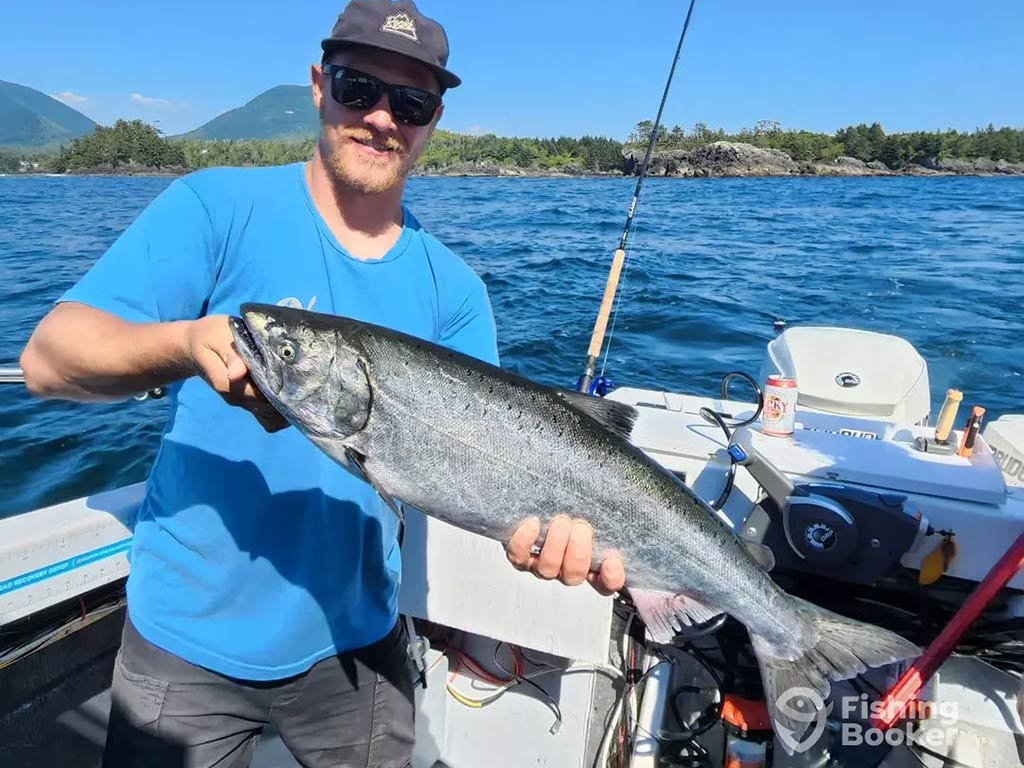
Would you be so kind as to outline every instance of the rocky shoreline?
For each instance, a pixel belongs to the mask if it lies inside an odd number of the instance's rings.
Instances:
[[[797,161],[781,150],[759,148],[749,144],[721,141],[689,150],[672,150],[657,152],[652,156],[648,176],[686,178],[739,177],[781,177],[804,176],[829,177],[906,176],[1024,176],[1024,164],[984,159],[972,160],[921,158],[899,170],[891,170],[879,161],[867,163],[853,157],[838,157],[833,163]],[[523,167],[484,161],[467,161],[440,168],[416,168],[411,175],[425,177],[495,177],[550,178],[607,177],[635,176],[639,171],[645,152],[636,149],[623,152],[623,168],[610,171],[595,171],[576,164],[547,168],[537,166]],[[136,165],[116,167],[106,166],[81,170],[61,175],[74,176],[179,176],[190,172],[183,167],[152,169]],[[25,169],[20,175],[46,173],[40,169]]]
[[[749,144],[720,141],[690,150],[673,150],[657,152],[652,157],[648,176],[689,178],[807,176],[830,177],[877,176],[1024,176],[1024,163],[1012,163],[987,159],[965,160],[930,158],[921,159],[899,170],[892,170],[879,161],[867,163],[853,157],[840,157],[830,163],[797,161],[781,150],[759,148]],[[480,177],[564,177],[637,175],[645,153],[641,149],[624,152],[623,170],[596,172],[576,165],[554,168],[508,166],[486,161],[460,163],[442,168],[419,169],[414,173],[419,176]]]
[[[551,168],[536,166],[521,167],[516,165],[503,165],[488,161],[467,161],[440,168],[418,168],[413,171],[413,176],[440,177],[510,177],[555,178],[624,176],[623,170],[605,171],[597,171],[574,164]]]
[[[647,174],[656,176],[691,177],[818,176],[983,176],[1024,175],[1024,163],[1010,163],[1004,160],[994,161],[988,159],[968,160],[921,158],[899,170],[892,170],[879,161],[867,163],[853,157],[840,157],[831,163],[797,161],[784,152],[774,149],[762,149],[749,144],[719,141],[691,150],[673,150],[654,154]],[[625,154],[625,174],[638,174],[644,153],[638,149]]]

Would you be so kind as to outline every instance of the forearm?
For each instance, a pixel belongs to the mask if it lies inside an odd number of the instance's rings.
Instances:
[[[131,323],[97,309],[82,304],[66,303],[57,306],[37,327],[21,356],[21,364],[29,391],[35,396],[83,401],[98,401],[118,399],[190,376],[196,371],[189,352],[188,322],[156,323]]]

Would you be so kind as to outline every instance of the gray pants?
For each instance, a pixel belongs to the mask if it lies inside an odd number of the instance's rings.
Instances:
[[[252,760],[256,739],[265,725],[272,724],[294,757],[304,768],[405,768],[411,764],[414,729],[413,686],[407,650],[407,635],[401,620],[386,637],[370,646],[323,660],[301,675],[281,681],[257,682],[232,679],[191,664],[151,644],[126,619],[122,645],[115,662],[112,687],[112,708],[102,768],[245,768]]]

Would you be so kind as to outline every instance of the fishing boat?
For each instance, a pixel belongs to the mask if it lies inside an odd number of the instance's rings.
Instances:
[[[651,646],[627,601],[535,578],[507,567],[501,545],[412,512],[407,519],[400,610],[414,625],[417,666],[417,737],[415,766],[471,766],[844,765],[1017,766],[1024,731],[1018,711],[1024,607],[1024,576],[1013,571],[917,697],[929,705],[873,743],[868,705],[891,689],[902,669],[873,670],[861,678],[832,686],[836,703],[812,749],[789,754],[759,707],[756,665],[744,657],[742,628],[724,617],[685,635],[671,649]],[[603,396],[635,407],[639,414],[631,441],[706,498],[731,528],[771,556],[771,574],[790,591],[831,609],[924,640],[938,633],[1024,530],[1024,415],[1002,416],[974,435],[972,451],[963,456],[964,430],[954,427],[937,443],[926,362],[909,343],[899,337],[848,328],[792,326],[769,341],[755,385],[777,374],[800,382],[792,435],[764,434],[764,397],[730,397],[727,378],[720,393],[670,392],[621,386]],[[99,765],[109,704],[109,676],[120,638],[134,514],[145,487],[137,484],[0,519],[0,765]],[[271,732],[258,748],[255,766],[291,766],[295,763]],[[17,369],[3,369],[3,381],[18,383]]]
[[[1024,669],[1024,431],[1024,415],[1006,415],[984,424],[968,393],[947,392],[941,412],[933,414],[927,363],[911,344],[898,336],[851,328],[777,324],[758,372],[727,372],[718,392],[676,392],[612,385],[596,369],[628,251],[627,243],[672,77],[693,11],[691,1],[592,334],[578,390],[633,406],[639,414],[630,441],[701,495],[785,590],[832,611],[891,629],[924,646],[922,657],[833,684],[827,707],[799,735],[771,722],[746,630],[725,613],[681,631],[669,646],[652,643],[629,598],[538,579],[509,567],[500,544],[407,509],[399,609],[410,630],[417,712],[413,767],[744,768],[957,766],[999,768],[1022,764],[1021,680]],[[110,705],[109,683],[123,624],[133,525],[146,485],[138,483],[0,519],[0,767],[99,766]],[[269,726],[261,737],[253,766],[288,768],[297,765]],[[0,369],[0,383],[22,384],[19,369]],[[787,394],[770,389],[782,382],[795,384]]]

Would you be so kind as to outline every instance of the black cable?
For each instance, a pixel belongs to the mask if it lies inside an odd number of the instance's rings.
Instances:
[[[532,658],[528,655],[524,649],[519,648],[519,652],[523,659],[533,665],[537,667],[544,668],[553,668],[552,664],[545,662],[538,661]]]
[[[918,758],[922,765],[926,765],[916,752],[920,751],[940,760],[945,765],[955,766],[953,768],[973,768],[972,766],[958,761],[953,758],[943,755],[928,748],[914,741],[908,741],[907,746],[908,750]]]
[[[703,688],[687,685],[677,687],[671,695],[671,707],[677,723],[684,731],[677,733],[659,731],[659,740],[664,740],[674,744],[678,742],[684,744],[693,742],[719,722],[725,700],[724,689],[721,677],[703,653],[691,645],[687,644],[679,650],[698,662],[712,679],[714,686]],[[685,693],[697,693],[709,690],[716,695],[717,700],[707,707],[692,724],[684,722],[679,709],[678,698]]]
[[[699,414],[708,422],[718,424],[725,434],[727,442],[731,441],[732,434],[730,429],[722,417],[722,415],[708,407],[702,406],[699,410]]]
[[[728,499],[733,488],[735,477],[735,463],[730,456],[729,468],[725,484],[721,492],[715,501],[711,503],[711,507],[717,511],[721,510]],[[732,434],[729,427],[720,414],[703,405],[699,410],[699,414],[708,422],[718,424],[725,434],[727,443],[731,441]]]
[[[560,728],[563,721],[561,710],[555,698],[543,688],[532,680],[527,677],[508,670],[500,663],[498,656],[501,646],[505,643],[499,642],[495,646],[493,659],[495,666],[505,674],[513,678],[517,684],[525,683],[538,691],[548,703],[556,717],[556,726]]]
[[[713,768],[710,755],[705,747],[698,742],[694,741],[680,746],[681,751],[693,752],[693,755],[685,755],[681,754],[672,756],[664,756],[659,759],[659,764],[673,768]]]
[[[732,430],[750,425],[758,419],[763,411],[764,399],[762,390],[755,380],[747,374],[739,371],[732,371],[723,376],[720,386],[720,395],[722,400],[728,400],[728,385],[731,379],[737,377],[741,378],[748,382],[755,391],[757,398],[757,406],[753,414],[744,420],[729,424],[725,421],[724,415],[704,406],[699,409],[700,416],[710,423],[717,424],[724,432],[727,443],[731,443],[732,437]],[[730,462],[728,474],[723,489],[715,501],[711,503],[711,507],[719,512],[724,506],[732,492],[735,480],[735,464],[730,455]]]
[[[557,727],[561,727],[563,720],[562,714],[559,706],[555,698],[544,689],[532,680],[521,676],[517,678],[517,682],[522,683],[526,683],[538,691],[544,698],[552,709],[556,717]]]
[[[722,379],[720,386],[720,396],[723,401],[728,400],[728,384],[731,379],[735,377],[741,378],[748,382],[755,392],[757,396],[757,407],[753,415],[747,419],[732,425],[734,429],[752,424],[759,418],[763,410],[764,400],[762,389],[753,378],[744,372],[735,371],[726,374]]]
[[[716,632],[724,625],[728,618],[728,614],[722,613],[705,622],[679,631],[673,640],[673,644],[680,641],[687,643],[691,641],[705,637]]]
[[[637,614],[634,610],[628,616],[623,634],[624,639],[621,650],[622,656],[623,678],[622,695],[623,699],[622,704],[623,719],[622,724],[626,730],[624,742],[631,746],[632,738],[629,728],[632,718],[630,703],[630,696],[635,687],[635,682],[631,687],[631,678],[633,671],[629,657],[635,641],[630,634],[630,629]]]
[[[734,486],[735,476],[735,469],[736,465],[735,461],[730,461],[729,471],[727,477],[726,482],[720,495],[711,505],[714,510],[719,511],[723,508],[729,497]]]

